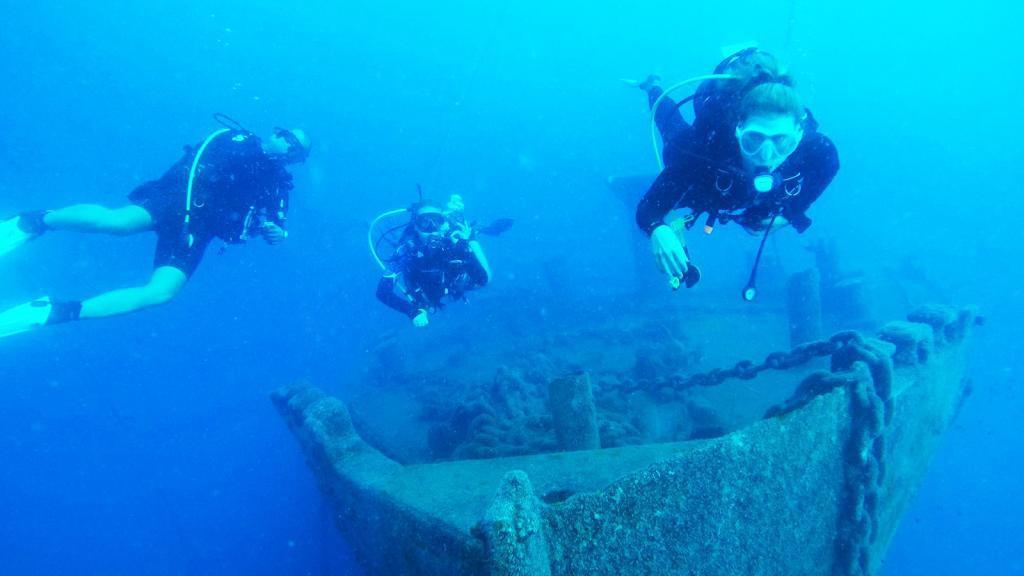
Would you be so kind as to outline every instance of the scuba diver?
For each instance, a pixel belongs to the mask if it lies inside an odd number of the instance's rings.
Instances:
[[[378,284],[376,296],[382,303],[410,318],[414,326],[420,328],[428,326],[430,313],[443,307],[443,299],[464,300],[467,292],[487,284],[492,276],[488,261],[477,238],[479,234],[499,235],[512,226],[512,219],[501,219],[477,229],[464,218],[464,205],[461,196],[453,195],[443,210],[434,203],[421,201],[409,208],[391,211],[379,216],[371,227],[370,247],[372,254],[385,271]],[[394,227],[374,242],[372,235],[374,227],[382,217],[412,212],[412,219],[407,223]],[[401,230],[398,240],[392,242],[394,253],[384,261],[378,254],[378,247],[387,234]]]
[[[802,234],[812,223],[805,211],[820,197],[839,169],[838,152],[829,138],[817,131],[817,123],[794,89],[792,80],[772,55],[756,48],[746,48],[721,61],[712,75],[695,78],[663,91],[655,75],[633,84],[647,93],[652,112],[652,122],[661,134],[664,146],[661,172],[637,206],[636,222],[651,238],[656,265],[669,276],[673,288],[694,286],[701,275],[690,259],[683,232],[691,228],[702,215],[707,214],[703,230],[709,235],[718,223],[736,222],[751,234],[764,233],[743,297],[748,302],[756,297],[756,272],[768,233],[787,224]],[[702,81],[695,94],[676,103],[669,96],[670,90],[695,81]],[[692,214],[683,222],[665,223],[665,217],[675,208],[688,208]],[[678,108],[692,100],[695,116],[692,125],[685,120]]]
[[[199,264],[208,245],[215,237],[233,245],[258,235],[271,245],[281,244],[288,236],[285,226],[292,176],[285,167],[306,160],[311,148],[310,140],[303,130],[278,128],[264,141],[224,115],[214,116],[223,126],[194,147],[185,146],[185,153],[161,178],[141,184],[128,195],[130,204],[115,209],[86,203],[53,210],[26,212],[0,223],[0,255],[53,230],[126,236],[152,230],[158,236],[152,276],[145,285],[112,291],[81,301],[40,298],[0,313],[0,338],[48,325],[125,314],[166,303],[178,294]]]

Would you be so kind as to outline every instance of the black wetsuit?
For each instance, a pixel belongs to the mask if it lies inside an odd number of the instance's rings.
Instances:
[[[185,207],[189,173],[199,146],[186,147],[185,155],[159,179],[142,184],[128,195],[131,202],[143,208],[151,215],[158,238],[154,267],[170,266],[178,269],[190,277],[200,262],[209,243],[217,237],[231,244],[243,242],[252,234],[257,233],[260,223],[270,222],[284,228],[292,179],[280,161],[268,157],[263,151],[258,137],[241,131],[230,131],[219,135],[210,142],[200,158],[193,185],[190,223],[185,233]]]
[[[453,243],[449,236],[425,245],[413,232],[406,233],[406,241],[400,245],[392,265],[393,273],[386,275],[379,281],[376,294],[378,299],[389,307],[413,319],[422,310],[441,308],[445,296],[455,299],[462,299],[467,291],[485,285],[488,280],[488,274],[469,246],[469,242],[461,239]],[[397,295],[395,290],[399,285],[404,296]]]
[[[687,123],[673,101],[665,97],[656,113],[655,119],[664,140],[664,169],[639,203],[636,214],[637,225],[649,235],[658,226],[664,224],[664,217],[674,208],[688,208],[697,216],[707,214],[713,217],[712,223],[735,221],[747,229],[755,231],[765,229],[771,217],[777,213],[788,220],[798,232],[803,232],[811,223],[805,212],[831,182],[839,168],[838,154],[834,145],[826,136],[818,132],[816,123],[808,113],[803,138],[795,151],[775,172],[776,185],[772,191],[760,194],[753,189],[751,179],[744,169],[742,155],[734,133],[735,126],[730,119],[715,118],[711,110],[699,115],[694,125]],[[658,88],[648,92],[652,104],[662,92]]]

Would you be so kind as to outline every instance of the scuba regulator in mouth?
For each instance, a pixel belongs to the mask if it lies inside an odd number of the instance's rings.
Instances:
[[[752,180],[752,184],[755,191],[760,194],[769,193],[775,186],[775,176],[768,167],[758,167],[755,170]]]

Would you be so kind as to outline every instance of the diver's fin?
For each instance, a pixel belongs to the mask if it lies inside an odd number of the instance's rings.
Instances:
[[[0,255],[3,255],[14,250],[33,238],[38,235],[23,230],[19,224],[20,216],[16,216],[0,223]]]
[[[759,48],[759,43],[753,40],[749,40],[743,42],[721,46],[720,49],[721,58],[727,58],[744,50],[752,48]]]
[[[477,229],[480,234],[494,236],[498,236],[502,234],[512,227],[515,221],[510,218],[501,218]]]
[[[629,86],[637,88],[647,92],[654,87],[660,85],[661,77],[655,74],[650,74],[642,80],[624,78],[620,78],[621,82]]]
[[[6,337],[38,328],[46,324],[52,309],[50,297],[43,297],[12,308],[0,313],[0,338]]]
[[[608,177],[606,181],[609,188],[621,199],[631,205],[635,205],[649,189],[658,176],[657,174],[646,174],[644,175],[620,175]]]

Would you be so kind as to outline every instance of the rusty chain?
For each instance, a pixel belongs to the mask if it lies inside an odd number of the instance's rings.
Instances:
[[[733,367],[685,376],[677,374],[667,378],[667,383],[678,390],[682,390],[693,387],[706,387],[717,386],[731,379],[750,380],[767,370],[785,370],[804,365],[814,359],[831,355],[840,349],[851,344],[863,345],[863,336],[857,331],[844,331],[836,334],[827,340],[816,341],[800,345],[789,351],[781,351],[768,354],[763,362],[756,364],[749,360],[738,361]]]

